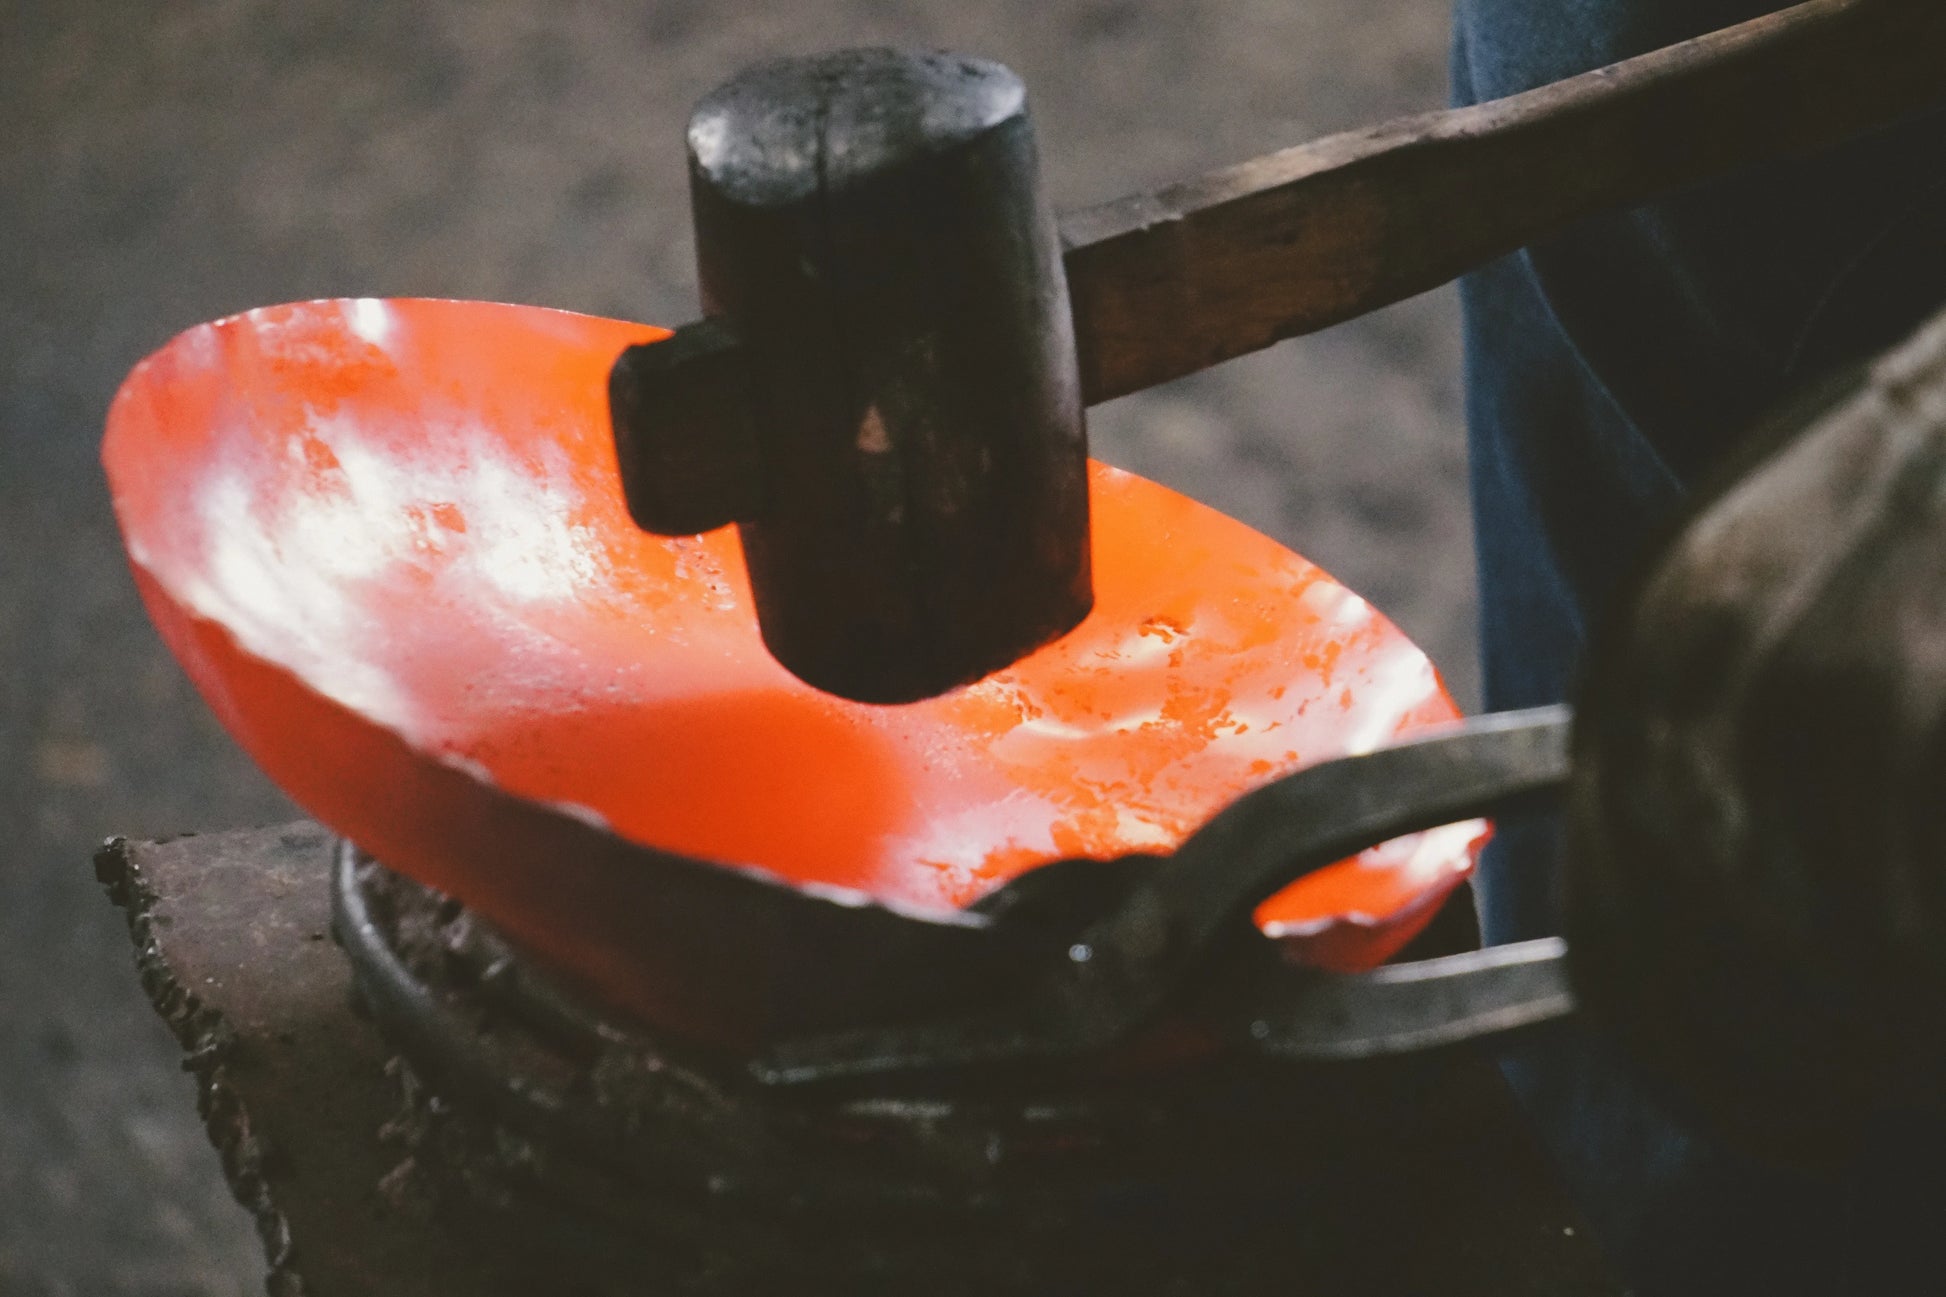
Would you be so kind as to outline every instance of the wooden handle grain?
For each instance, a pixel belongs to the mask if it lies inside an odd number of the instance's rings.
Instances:
[[[1946,100],[1946,4],[1939,0],[1814,0],[1774,14],[1510,98],[1386,123],[1265,156],[1160,190],[1071,214],[1061,222],[1085,400],[1092,404],[1172,379],[1420,293],[1598,210],[1621,207],[1751,163],[1817,150]]]

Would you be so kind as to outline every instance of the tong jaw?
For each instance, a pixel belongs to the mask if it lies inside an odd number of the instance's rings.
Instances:
[[[1292,1059],[1362,1057],[1420,1049],[1559,1017],[1574,1007],[1565,972],[1565,944],[1551,939],[1355,975],[1325,974],[1284,964],[1250,925],[1254,907],[1293,880],[1377,843],[1459,820],[1517,810],[1554,799],[1567,781],[1570,711],[1553,707],[1487,716],[1424,739],[1311,766],[1234,801],[1168,857],[1059,861],[1022,877],[985,900],[979,908],[997,925],[1037,925],[1046,965],[1021,997],[973,1016],[787,1040],[759,1053],[750,1070],[766,1086],[799,1086],[897,1075],[1064,1062],[1110,1051],[1159,1021],[1184,1011],[1205,1036],[1219,1043]]]

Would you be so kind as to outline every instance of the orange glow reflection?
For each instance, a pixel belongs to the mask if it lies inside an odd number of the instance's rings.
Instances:
[[[1370,747],[1458,715],[1424,656],[1365,602],[1269,539],[1163,487],[1098,464],[1092,472],[1097,609],[1076,632],[984,682],[939,699],[886,709],[814,692],[772,662],[758,640],[734,531],[669,541],[638,532],[624,512],[606,419],[605,372],[620,348],[664,331],[551,311],[476,303],[366,300],[271,307],[189,331],[135,370],[114,403],[105,454],[121,526],[152,617],[219,715],[271,775],[321,820],[495,915],[496,880],[467,875],[468,843],[401,832],[415,807],[381,790],[410,784],[407,763],[433,763],[634,841],[930,911],[961,906],[1018,872],[1059,856],[1166,850],[1238,794],[1299,765]],[[1409,937],[1469,867],[1483,830],[1470,824],[1394,843],[1310,878],[1262,907],[1260,921],[1334,967],[1376,963]],[[514,924],[572,933],[586,890],[563,888],[562,911]]]

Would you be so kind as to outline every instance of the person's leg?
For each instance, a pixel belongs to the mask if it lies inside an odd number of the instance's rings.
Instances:
[[[1519,261],[1510,259],[1466,282],[1469,422],[1500,435],[1475,440],[1472,464],[1481,583],[1488,705],[1495,710],[1561,700],[1570,695],[1587,612],[1549,540],[1563,524],[1545,522],[1543,511],[1589,502],[1576,537],[1597,549],[1603,536],[1637,534],[1639,514],[1667,514],[1678,498],[1675,480],[1641,445],[1573,353]],[[1504,1055],[1504,1068],[1596,1233],[1640,1295],[1742,1291],[1829,1297],[1840,1265],[1824,1215],[1834,1209],[1830,1193],[1813,1191],[1793,1177],[1775,1178],[1701,1142],[1665,1111],[1595,1036],[1568,1024]],[[1558,876],[1552,820],[1530,819],[1504,825],[1485,853],[1476,887],[1484,940],[1497,944],[1558,931]],[[1632,495],[1608,479],[1632,469],[1640,478]],[[1799,1239],[1794,1249],[1767,1248],[1772,1231]],[[1612,560],[1626,567],[1625,547],[1616,545]]]
[[[1888,346],[1946,299],[1946,116],[1934,116],[1812,160],[1755,169],[1636,211],[1605,216],[1472,275],[1464,284],[1468,417],[1481,601],[1484,697],[1493,710],[1569,699],[1583,646],[1646,545],[1758,414],[1829,368]],[[1596,1038],[1567,1027],[1510,1054],[1506,1069],[1597,1231],[1642,1295],[1701,1292],[1844,1293],[1859,1274],[1885,1275],[1883,1230],[1867,1229],[1892,1173],[1820,1183],[1760,1166],[1719,1148],[1672,1118]],[[1500,97],[1777,8],[1763,0],[1457,0],[1452,71],[1456,103]],[[1558,872],[1550,825],[1509,825],[1488,849],[1477,887],[1485,939],[1502,943],[1558,931]],[[1862,1249],[1880,1259],[1861,1270]]]

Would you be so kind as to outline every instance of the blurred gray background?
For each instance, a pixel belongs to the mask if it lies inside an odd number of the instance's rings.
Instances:
[[[1436,0],[442,0],[384,6],[329,0],[0,0],[0,1297],[236,1297],[261,1290],[254,1239],[223,1189],[172,1046],[138,989],[118,917],[93,886],[88,857],[100,838],[277,821],[296,813],[217,729],[147,626],[126,574],[95,457],[103,412],[126,369],[181,328],[261,303],[347,294],[484,297],[676,324],[695,311],[680,138],[689,103],[742,64],[767,55],[873,42],[949,46],[1005,60],[1029,83],[1056,205],[1082,205],[1443,99],[1446,8]],[[1209,501],[1294,546],[1367,595],[1428,648],[1465,704],[1476,694],[1455,306],[1445,291],[1094,413],[1095,453]]]

